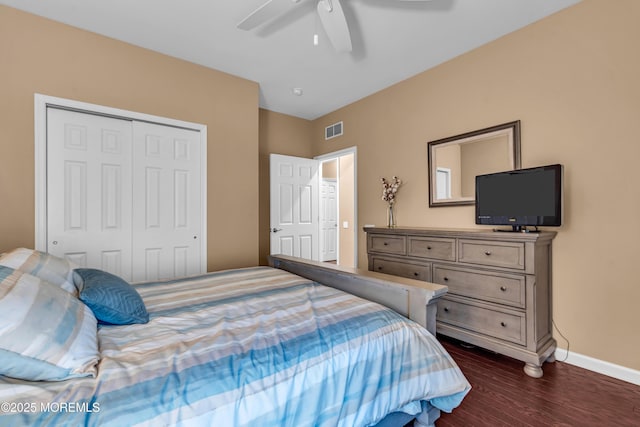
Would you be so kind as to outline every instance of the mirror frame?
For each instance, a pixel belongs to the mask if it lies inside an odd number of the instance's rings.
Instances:
[[[468,198],[445,201],[439,201],[435,199],[435,191],[434,180],[436,168],[434,161],[434,151],[437,146],[444,144],[456,144],[469,143],[480,140],[487,137],[491,134],[503,132],[510,138],[512,156],[512,160],[511,170],[521,169],[520,124],[520,120],[514,121],[445,138],[428,142],[428,155],[429,207],[455,206],[468,205],[475,205],[475,196]]]

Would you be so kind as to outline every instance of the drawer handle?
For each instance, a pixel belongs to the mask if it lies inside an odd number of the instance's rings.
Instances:
[[[486,256],[490,256],[492,254],[491,251],[486,251],[484,252]]]
[[[431,246],[427,246],[427,250],[431,250],[433,248]]]
[[[502,327],[506,327],[507,326],[505,322],[502,322],[500,323]]]
[[[384,267],[380,266],[379,265],[378,270],[382,271],[384,269],[382,268]]]
[[[449,312],[449,308],[448,307],[444,307],[444,311],[447,312]]]
[[[384,246],[388,246],[388,243],[386,242],[383,243]]]
[[[500,289],[500,290],[504,292],[508,289],[504,286],[501,286]]]
[[[447,281],[448,283],[449,279],[448,277],[444,277],[443,279],[446,283]]]
[[[413,276],[417,276],[415,277],[419,276],[419,273],[417,272],[412,273],[415,275]]]

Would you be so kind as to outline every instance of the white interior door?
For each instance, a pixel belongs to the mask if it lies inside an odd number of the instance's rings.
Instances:
[[[322,178],[321,195],[320,235],[321,241],[320,245],[321,251],[321,261],[332,261],[337,260],[338,219],[338,200],[337,195],[338,191],[337,180],[329,178]]]
[[[131,218],[132,206],[131,171],[132,121],[53,108],[47,108],[47,244],[46,251],[58,256],[65,257],[82,266],[100,268],[130,280],[132,271],[131,258]]]
[[[270,154],[270,216],[271,254],[282,254],[314,260],[319,260],[319,173],[320,162],[316,160],[281,155]]]
[[[147,281],[191,275],[201,272],[200,260],[201,218],[202,208],[201,204],[200,135],[197,131],[143,122],[133,122],[133,135],[133,277],[133,281]]]

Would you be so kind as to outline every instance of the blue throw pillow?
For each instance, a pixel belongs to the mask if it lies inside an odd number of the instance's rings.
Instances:
[[[121,325],[141,323],[147,323],[149,319],[148,313],[141,297],[132,286],[120,277],[98,269],[82,268],[74,270],[73,279],[75,285],[79,291],[79,297],[93,312],[99,323]]]

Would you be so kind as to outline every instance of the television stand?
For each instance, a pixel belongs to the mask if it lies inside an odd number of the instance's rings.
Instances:
[[[438,300],[436,317],[437,333],[497,352],[524,362],[524,372],[531,377],[542,377],[542,366],[545,361],[551,361],[557,344],[552,336],[551,307],[552,290],[551,247],[555,232],[545,231],[534,233],[496,233],[489,230],[469,230],[408,227],[383,228],[365,227],[367,235],[368,269],[373,271],[421,280],[447,286],[449,291]]]

